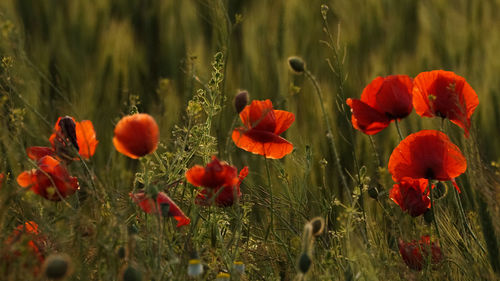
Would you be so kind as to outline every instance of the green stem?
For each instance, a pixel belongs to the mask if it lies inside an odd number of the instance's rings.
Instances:
[[[433,221],[436,231],[438,237],[441,241],[441,238],[437,222],[435,214],[435,211],[434,198],[431,180],[428,180],[428,186],[430,194],[431,202],[431,209]]]
[[[484,254],[486,251],[471,228],[467,220],[464,209],[463,208],[460,197],[456,188],[454,188],[455,192],[455,199],[459,208],[460,213],[462,217],[464,224],[467,230],[471,235],[476,243],[478,244]]]
[[[334,156],[336,162],[337,170],[341,179],[344,188],[349,195],[350,200],[352,200],[349,188],[348,187],[346,179],[342,171],[342,167],[340,161],[339,155],[336,148],[335,141],[331,125],[326,112],[322,95],[322,92],[316,79],[307,68],[304,73],[313,85],[316,91],[319,100],[323,118],[327,129],[327,138],[330,142],[330,143]]]
[[[396,119],[395,120],[395,125],[397,129],[397,131],[401,141],[404,139],[404,138],[399,125],[399,121]]]
[[[274,209],[274,201],[272,187],[271,179],[270,174],[270,170],[267,158],[264,156],[265,163],[268,181],[268,185],[270,197],[270,223],[267,230],[266,231],[265,237],[265,241],[267,241],[269,233],[271,230],[274,234],[274,214],[273,216]]]

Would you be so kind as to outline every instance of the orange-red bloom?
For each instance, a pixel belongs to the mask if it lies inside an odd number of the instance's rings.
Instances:
[[[151,214],[159,214],[165,216],[171,216],[178,222],[177,227],[180,227],[184,225],[188,225],[190,222],[190,220],[175,203],[172,199],[163,192],[159,192],[156,197],[156,204],[154,199],[149,197],[142,191],[135,193],[130,193],[132,200],[145,212]],[[168,209],[168,213],[166,212]]]
[[[449,120],[465,130],[465,135],[468,136],[471,123],[470,120],[475,109],[479,103],[478,96],[472,88],[463,77],[457,75],[451,71],[435,70],[434,71],[424,72],[420,73],[414,80],[413,97],[413,103],[416,111],[420,116],[431,117],[437,116],[450,119]]]
[[[279,159],[290,153],[293,149],[293,145],[279,135],[289,128],[295,119],[294,114],[286,111],[278,110],[274,110],[270,100],[266,100],[262,101],[254,100],[251,104],[246,106],[239,114],[244,126],[234,130],[232,134],[232,138],[235,144],[240,148],[255,154],[264,155],[266,158]]]
[[[394,181],[399,182],[406,177],[417,179],[423,178],[444,181],[453,180],[461,174],[465,172],[467,165],[466,161],[459,148],[454,144],[450,140],[444,133],[433,130],[424,130],[410,135],[402,141],[393,151],[389,160],[388,169],[391,174]]]
[[[37,161],[38,169],[33,169],[30,171],[24,171],[17,177],[17,181],[20,186],[31,189],[35,193],[51,201],[58,201],[71,195],[79,189],[77,178],[70,176],[67,170],[60,161],[50,156],[44,156]]]
[[[28,253],[30,254],[29,258],[35,258],[34,262],[28,262],[23,265],[25,267],[34,266],[33,272],[35,275],[38,273],[40,265],[44,262],[44,257],[43,250],[46,243],[46,239],[40,232],[36,223],[32,221],[29,221],[16,227],[16,228],[7,238],[4,243],[6,249],[0,259],[8,268],[10,264],[16,257],[20,257],[23,253]],[[27,262],[30,259],[26,259]]]
[[[197,187],[204,187],[213,189],[225,186],[231,187],[236,185],[239,181],[236,168],[224,162],[219,161],[214,155],[211,162],[204,167],[200,165],[196,165],[189,169],[186,173],[186,177],[188,182]]]
[[[419,216],[423,214],[431,207],[431,203],[429,198],[428,181],[427,179],[419,179],[405,178],[398,184],[394,184],[393,188],[389,191],[389,196],[403,211],[407,211],[411,216],[415,217]]]
[[[351,107],[352,115],[352,123],[354,128],[363,132],[366,134],[371,135],[378,133],[389,125],[391,121],[404,118],[410,114],[413,108],[412,101],[412,89],[413,85],[412,80],[408,75],[392,75],[385,77],[377,77],[371,83],[367,85],[363,91],[360,99],[354,99],[348,98],[346,102]]]
[[[74,150],[77,150],[82,158],[87,159],[94,155],[98,142],[92,122],[88,120],[84,120],[80,122],[76,122],[73,117],[66,116],[64,117],[59,117],[54,127],[54,132],[49,139],[52,147],[45,147],[37,146],[29,147],[27,150],[28,157],[34,160],[37,160],[45,156],[51,156],[66,160],[78,160],[79,158],[74,156]]]
[[[117,151],[131,158],[136,159],[156,151],[159,140],[159,131],[158,126],[153,117],[148,114],[141,113],[123,117],[117,124],[114,130],[114,134],[113,143]]]
[[[420,271],[429,258],[429,252],[431,255],[430,260],[432,265],[436,265],[440,263],[443,257],[442,252],[437,242],[430,242],[430,236],[422,236],[420,240],[418,241],[405,242],[400,239],[398,244],[400,253],[404,261],[408,267],[414,270]]]
[[[3,173],[0,173],[0,190],[2,188],[3,182],[5,177]]]
[[[205,188],[200,191],[196,197],[195,202],[196,204],[203,205],[207,206],[213,203],[219,207],[223,207],[232,206],[241,196],[240,186],[242,181],[248,174],[248,168],[246,165],[240,172],[238,178],[238,182],[233,186],[224,186],[212,188]]]

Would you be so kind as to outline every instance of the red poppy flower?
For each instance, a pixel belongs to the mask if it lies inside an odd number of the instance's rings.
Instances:
[[[34,266],[33,273],[38,274],[40,265],[44,262],[44,258],[43,250],[46,244],[46,239],[40,232],[36,223],[32,221],[27,222],[16,227],[16,228],[7,238],[4,242],[6,248],[0,259],[7,269],[13,261],[18,257],[22,256],[24,253],[29,254],[29,258],[25,259],[26,263],[23,264],[24,267]],[[35,261],[30,261],[30,258],[35,258]]]
[[[414,80],[413,97],[413,102],[417,115],[428,117],[433,117],[437,116],[450,119],[449,120],[465,130],[465,135],[468,136],[471,122],[470,121],[472,114],[479,103],[478,96],[472,88],[463,77],[457,75],[451,71],[435,70],[434,71],[424,72],[420,73]]]
[[[244,126],[234,130],[232,134],[232,138],[235,144],[241,149],[273,159],[279,159],[290,153],[293,149],[293,145],[279,135],[289,128],[295,119],[294,114],[286,111],[278,110],[274,110],[270,100],[266,100],[262,101],[254,100],[251,104],[246,106],[239,114]]]
[[[0,190],[2,188],[3,182],[5,177],[3,173],[0,173]]]
[[[156,151],[159,140],[159,131],[157,123],[152,116],[144,113],[140,113],[123,117],[117,124],[114,130],[114,134],[113,143],[117,151],[131,158],[136,159]]]
[[[205,188],[200,191],[196,197],[195,202],[197,204],[207,206],[213,203],[219,207],[223,207],[232,206],[241,196],[240,186],[242,181],[248,174],[248,168],[246,165],[240,172],[238,178],[238,182],[233,186],[224,186],[212,188]],[[213,196],[216,196],[214,200]]]
[[[429,252],[431,255],[431,264],[436,265],[440,263],[443,257],[442,252],[437,242],[430,242],[430,236],[422,236],[420,241],[405,242],[400,239],[398,244],[400,253],[404,261],[408,267],[414,270],[420,271],[429,258]]]
[[[389,125],[391,121],[404,118],[410,114],[413,108],[412,103],[412,89],[413,85],[412,80],[408,75],[392,75],[385,77],[377,77],[371,83],[367,85],[363,91],[360,99],[354,99],[348,98],[346,102],[351,107],[352,115],[352,123],[354,128],[363,132],[366,134],[371,135],[378,133]]]
[[[75,156],[74,150],[76,149],[82,158],[88,159],[94,155],[98,142],[96,138],[96,134],[92,122],[88,120],[84,120],[80,122],[76,122],[73,117],[67,116],[63,117],[59,117],[54,127],[54,133],[50,136],[49,140],[51,143],[52,147],[45,147],[37,146],[29,147],[27,150],[28,157],[34,160],[38,160],[45,156],[51,156],[70,161],[73,160],[78,160],[79,158]]]
[[[399,182],[405,177],[409,177],[415,179],[423,178],[444,181],[453,180],[461,174],[465,172],[467,166],[466,161],[459,148],[451,142],[449,138],[444,133],[433,130],[424,130],[410,135],[402,141],[393,151],[389,160],[388,169],[391,174],[394,181]]]
[[[428,181],[427,179],[419,179],[405,178],[398,184],[394,184],[393,188],[389,191],[389,196],[403,211],[407,211],[411,216],[415,217],[419,216],[423,214],[431,207],[431,203],[429,198]]]
[[[186,172],[186,177],[188,182],[197,187],[204,187],[212,189],[219,188],[224,186],[228,186],[230,187],[235,186],[238,182],[237,169],[234,167],[224,162],[219,161],[214,155],[211,162],[204,167],[199,165],[195,165]]]
[[[56,159],[50,156],[45,156],[37,161],[38,169],[33,169],[30,171],[24,171],[16,178],[19,185],[26,188],[30,187],[33,192],[51,201],[58,201],[71,195],[79,189],[77,178],[70,176],[66,168]]]
[[[145,212],[149,214],[159,214],[163,215],[166,206],[168,209],[168,216],[172,216],[178,222],[177,227],[180,227],[184,225],[188,225],[190,222],[190,220],[175,203],[172,199],[163,192],[158,192],[156,199],[156,205],[154,199],[149,197],[142,191],[135,193],[130,193],[132,200]]]

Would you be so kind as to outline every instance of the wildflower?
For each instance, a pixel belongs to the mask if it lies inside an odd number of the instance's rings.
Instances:
[[[188,276],[193,277],[195,277],[201,275],[203,272],[203,266],[201,263],[200,259],[196,258],[192,258],[194,259],[190,259],[188,263],[188,270],[187,272]]]
[[[147,114],[142,113],[140,114],[136,114],[123,117],[117,124],[114,130],[114,134],[113,143],[117,151],[131,158],[136,159],[154,152],[157,148],[159,140],[159,131],[158,126],[153,117]]]
[[[4,181],[5,177],[3,173],[0,173],[0,190],[2,187],[2,185]]]
[[[241,261],[234,261],[233,264],[233,270],[237,273],[241,275],[242,274],[244,274],[245,270],[245,264]]]
[[[216,281],[226,281],[230,280],[230,274],[225,272],[219,272],[216,277]]]
[[[373,135],[388,127],[391,121],[404,118],[410,114],[413,108],[412,103],[412,79],[406,75],[392,75],[385,77],[376,77],[371,83],[366,86],[361,95],[361,99],[354,99],[348,98],[346,102],[351,107],[352,115],[351,120],[354,128],[368,135]]]
[[[5,250],[0,258],[0,259],[8,268],[10,264],[16,257],[20,257],[24,253],[29,253],[31,259],[25,259],[26,263],[22,266],[27,267],[34,266],[33,271],[35,275],[39,272],[39,267],[43,262],[45,258],[43,252],[44,246],[46,243],[46,239],[40,232],[36,223],[32,221],[29,221],[17,226],[15,230],[10,234],[4,242]]]
[[[404,261],[407,265],[411,269],[419,271],[423,269],[424,264],[430,259],[431,264],[434,265],[439,264],[443,257],[442,252],[439,246],[436,242],[430,242],[430,236],[422,236],[420,240],[418,241],[405,242],[400,239],[398,243],[400,253]],[[428,257],[430,253],[431,257]]]
[[[211,162],[205,167],[198,165],[194,166],[186,172],[186,178],[191,184],[197,187],[205,187],[198,194],[194,202],[201,205],[209,205],[213,202],[218,206],[223,207],[233,205],[234,202],[241,197],[240,186],[242,181],[248,174],[248,167],[243,167],[238,176],[236,168],[224,162],[219,161],[214,155]]]
[[[394,184],[393,188],[389,191],[389,196],[403,211],[407,211],[411,216],[415,217],[419,216],[423,214],[431,207],[431,203],[429,198],[428,181],[429,180],[421,178],[422,179],[403,178],[399,184]]]
[[[394,181],[399,182],[405,177],[409,177],[415,179],[423,178],[431,180],[432,179],[443,181],[451,180],[457,189],[460,190],[453,179],[465,172],[467,165],[466,161],[459,148],[451,142],[449,138],[444,133],[433,130],[422,130],[422,131],[412,134],[403,140],[393,151],[389,160],[388,169],[391,174]]]
[[[244,127],[240,127],[235,129],[232,134],[232,138],[236,146],[244,150],[257,154],[265,156],[266,158],[279,159],[290,153],[293,149],[293,145],[279,135],[289,128],[295,119],[294,114],[286,111],[278,110],[274,110],[270,100],[266,100],[262,101],[254,100],[251,104],[246,106],[240,113],[240,117],[243,123]]]
[[[75,193],[79,188],[79,186],[77,178],[70,176],[67,170],[60,161],[50,156],[44,156],[37,161],[38,169],[33,169],[30,171],[23,171],[17,178],[17,182],[21,187],[28,188],[28,187],[35,193],[51,201],[59,201],[63,198],[65,198]]]
[[[450,71],[438,70],[420,73],[414,80],[413,95],[413,103],[417,114],[424,117],[437,117],[447,118],[452,122],[465,130],[465,136],[469,136],[469,130],[471,123],[470,119],[475,109],[479,103],[478,96],[464,78]]]
[[[70,161],[74,160],[80,159],[74,155],[76,150],[82,158],[87,159],[94,155],[98,143],[92,122],[88,120],[84,120],[80,122],[76,122],[73,117],[66,116],[64,117],[59,117],[54,127],[54,132],[49,139],[51,147],[34,146],[27,149],[28,157],[34,160],[38,160],[45,156],[51,156]]]
[[[164,192],[159,192],[156,197],[156,205],[154,199],[149,197],[142,191],[135,193],[130,193],[130,196],[135,203],[145,212],[149,214],[160,214],[164,216],[172,216],[178,222],[176,227],[180,227],[184,225],[188,225],[191,221],[174,202],[171,198],[167,196]],[[168,206],[168,211],[163,211],[166,209],[162,206]]]

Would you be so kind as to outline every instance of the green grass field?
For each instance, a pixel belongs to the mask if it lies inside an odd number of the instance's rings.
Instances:
[[[499,1],[389,0],[315,1],[287,0],[273,1],[259,0],[71,0],[1,0],[0,7],[0,172],[5,175],[0,192],[0,247],[0,280],[46,280],[48,257],[57,253],[68,255],[71,271],[62,280],[284,280],[500,280],[500,130],[500,56]],[[401,140],[394,123],[372,138],[353,128],[346,98],[359,98],[364,88],[376,77],[402,73],[414,78],[421,72],[439,69],[452,71],[465,78],[479,96],[479,104],[472,116],[471,135],[466,139],[462,129],[445,119],[421,117],[414,112],[399,122],[403,137],[424,129],[443,130],[465,155],[468,170],[456,179],[461,191],[459,195],[448,181],[443,195],[433,198],[434,221],[428,224],[422,215],[413,219],[388,197],[394,183],[387,167],[390,155]],[[28,146],[50,146],[49,138],[58,117],[67,115],[93,122],[99,142],[95,154],[89,160],[73,162],[66,167],[78,180],[81,190],[59,202],[51,202],[18,185],[16,179],[22,171],[38,168],[36,162],[26,156]],[[234,96],[242,90],[248,91],[251,100],[271,100],[275,108],[295,113],[295,121],[282,136],[294,144],[293,152],[280,160],[267,159],[236,147],[230,133],[242,124],[233,106]],[[194,203],[199,189],[186,181],[185,172],[194,165],[206,165],[213,155],[240,169],[248,165],[249,173],[241,185],[242,197],[238,203],[226,208],[201,206]],[[160,129],[160,142],[156,153],[135,160],[118,153],[112,143],[114,127],[123,116],[137,112],[153,115]],[[128,194],[143,188],[149,192],[165,191],[192,221],[189,225],[177,228],[175,219],[142,212]],[[398,249],[398,240],[418,240],[424,234],[439,242],[443,257],[438,265],[430,265],[430,257],[420,272],[406,266]],[[46,264],[34,257],[25,237],[12,243],[12,231],[29,220],[37,223],[44,242],[39,248]],[[288,57],[299,56],[306,62],[308,74],[297,75],[289,68]],[[315,217],[325,218],[325,231],[313,239],[306,223]],[[187,273],[195,256],[203,266],[203,273],[195,277]],[[311,267],[304,271],[304,253],[311,259]],[[236,264],[244,264],[245,273],[239,273]],[[318,100],[318,88],[324,101]]]

